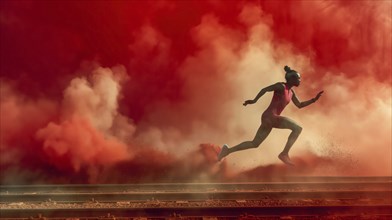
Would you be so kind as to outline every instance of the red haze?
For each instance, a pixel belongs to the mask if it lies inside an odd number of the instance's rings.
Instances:
[[[130,176],[124,181],[223,181],[254,176],[255,171],[267,175],[389,175],[391,160],[391,77],[392,73],[391,24],[392,4],[388,1],[223,1],[76,1],[0,1],[0,154],[1,183],[123,182],[124,172]],[[297,92],[303,101],[310,98],[324,88],[325,94],[317,104],[298,112],[290,107],[282,114],[293,117],[305,130],[293,149],[293,157],[301,165],[294,171],[277,164],[276,154],[283,146],[288,134],[274,131],[259,149],[232,155],[222,163],[214,163],[215,149],[225,143],[232,145],[253,137],[259,123],[261,113],[269,102],[269,96],[263,97],[256,107],[242,108],[243,100],[254,97],[261,87],[283,79],[283,65],[289,65],[302,73],[302,83]],[[348,168],[323,151],[337,146],[358,161],[358,168]],[[313,171],[306,167],[317,167]],[[368,159],[371,153],[375,159]]]

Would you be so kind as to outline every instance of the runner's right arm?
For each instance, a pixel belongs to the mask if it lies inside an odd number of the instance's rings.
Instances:
[[[267,92],[277,91],[281,91],[285,88],[284,87],[282,83],[277,83],[272,85],[271,85],[264,88],[260,90],[260,91],[257,95],[253,100],[247,100],[242,104],[245,106],[249,104],[253,104],[257,102],[259,98],[265,94]]]

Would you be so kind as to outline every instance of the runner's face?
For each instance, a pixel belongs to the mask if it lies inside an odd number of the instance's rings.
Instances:
[[[297,87],[300,85],[301,79],[299,76],[298,77],[294,77],[294,85]]]
[[[298,87],[300,84],[301,80],[300,76],[292,76],[289,80],[288,84],[289,83],[294,86]]]

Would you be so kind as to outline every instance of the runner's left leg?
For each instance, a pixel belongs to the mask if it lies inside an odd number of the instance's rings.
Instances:
[[[221,152],[218,157],[218,160],[220,160],[231,153],[238,151],[245,150],[251,148],[256,148],[264,141],[271,131],[272,129],[272,127],[265,124],[262,124],[259,128],[253,140],[251,141],[246,141],[239,144],[231,148],[223,147]]]

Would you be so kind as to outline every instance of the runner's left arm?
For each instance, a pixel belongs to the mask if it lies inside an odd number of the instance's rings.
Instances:
[[[292,99],[293,103],[299,108],[302,108],[314,103],[315,102],[319,99],[324,91],[319,92],[316,97],[311,99],[307,101],[302,102],[300,101],[299,100],[294,91],[295,90],[291,90],[293,94]]]

